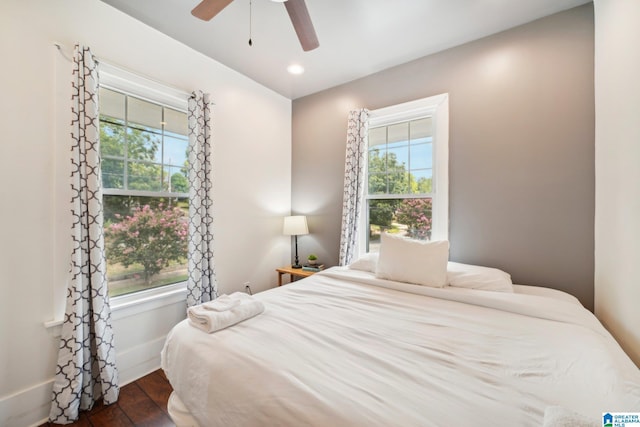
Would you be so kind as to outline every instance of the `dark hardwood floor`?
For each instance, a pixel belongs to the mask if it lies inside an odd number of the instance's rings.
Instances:
[[[151,427],[175,427],[167,412],[167,402],[172,389],[162,370],[157,370],[121,388],[118,402],[105,407],[100,401],[89,411],[81,413],[78,421],[66,426],[101,427],[140,426]],[[59,424],[45,423],[39,427],[57,427]]]

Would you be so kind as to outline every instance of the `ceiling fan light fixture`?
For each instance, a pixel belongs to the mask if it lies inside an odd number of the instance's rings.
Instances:
[[[298,64],[292,64],[287,67],[287,70],[290,74],[295,75],[300,75],[304,73],[304,67]]]

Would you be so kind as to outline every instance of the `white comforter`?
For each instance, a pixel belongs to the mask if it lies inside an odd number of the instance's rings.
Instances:
[[[378,280],[368,273],[336,268],[286,286],[254,295],[265,304],[265,313],[224,330],[209,335],[183,321],[171,331],[163,351],[163,367],[177,395],[201,426],[542,426],[545,407],[555,405],[587,415],[598,424],[603,412],[640,412],[640,372],[590,312],[575,303],[538,296],[447,288],[438,289]]]

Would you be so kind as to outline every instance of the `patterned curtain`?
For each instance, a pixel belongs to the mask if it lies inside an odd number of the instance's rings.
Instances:
[[[366,158],[369,111],[364,109],[350,111],[348,119],[348,129],[346,149],[345,172],[342,221],[339,258],[339,265],[343,266],[351,263],[354,257],[357,246],[357,234],[362,203],[365,177],[364,172],[364,165]]]
[[[107,286],[104,247],[101,175],[99,150],[98,77],[95,60],[88,48],[76,45],[73,58],[72,137],[71,211],[73,220],[72,231],[73,249],[71,259],[71,277],[67,292],[65,317],[63,323],[49,420],[53,423],[68,424],[77,419],[81,410],[88,410],[102,397],[104,404],[117,402],[119,389]]]
[[[212,195],[212,151],[210,95],[199,91],[193,93],[188,103],[189,143],[189,222],[188,267],[187,303],[188,307],[212,300],[217,298],[217,283],[214,269]]]

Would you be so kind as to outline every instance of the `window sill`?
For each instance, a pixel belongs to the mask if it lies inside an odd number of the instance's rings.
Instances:
[[[175,284],[121,296],[114,297],[110,299],[111,310],[113,319],[117,320],[155,309],[182,301],[186,301],[187,287],[187,282],[183,282]]]
[[[187,287],[186,281],[176,284],[170,285],[126,295],[110,298],[111,311],[113,320],[118,320],[173,304],[186,301]],[[45,328],[51,330],[53,336],[58,337],[61,335],[62,319],[55,320],[44,322]]]

